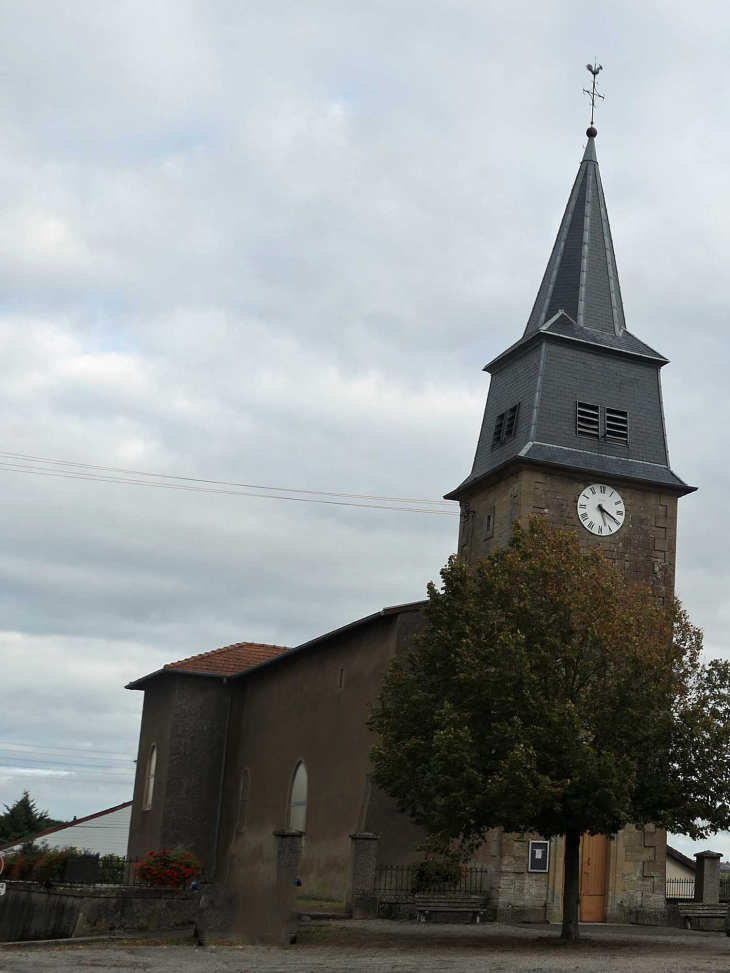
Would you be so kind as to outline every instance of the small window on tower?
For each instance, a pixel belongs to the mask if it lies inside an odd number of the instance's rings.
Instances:
[[[600,413],[599,406],[578,401],[576,416],[577,420],[576,429],[578,435],[598,439],[600,438]]]
[[[493,434],[491,448],[493,449],[514,437],[516,430],[519,411],[519,402],[507,411],[498,415],[495,420],[495,424]]]
[[[621,410],[605,408],[605,438],[609,441],[624,444],[628,444],[628,412]]]

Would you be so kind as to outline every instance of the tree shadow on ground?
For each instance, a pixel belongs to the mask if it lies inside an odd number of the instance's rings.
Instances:
[[[588,952],[601,952],[606,955],[630,952],[638,954],[672,951],[717,950],[730,959],[730,951],[722,935],[699,935],[694,941],[688,933],[677,939],[665,933],[653,936],[649,933],[616,933],[610,936],[592,934],[581,930],[581,937],[576,944],[560,940],[560,927],[507,927],[491,923],[478,926],[463,924],[421,924],[395,922],[387,923],[379,922],[376,927],[368,923],[313,923],[299,925],[297,947],[328,947],[348,949],[471,950],[483,952],[543,952],[557,950]]]

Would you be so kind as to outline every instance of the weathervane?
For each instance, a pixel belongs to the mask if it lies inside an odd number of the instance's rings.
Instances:
[[[589,133],[592,128],[594,137],[596,133],[594,126],[594,112],[597,97],[604,101],[604,96],[597,91],[597,76],[602,69],[602,65],[598,64],[594,58],[594,65],[587,64],[586,68],[592,75],[592,85],[591,89],[584,88],[583,91],[590,97],[591,103],[591,116]]]

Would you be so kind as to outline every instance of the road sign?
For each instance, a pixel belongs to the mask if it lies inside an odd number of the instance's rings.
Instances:
[[[0,896],[1,896],[5,895],[7,886],[6,887],[6,883],[0,883]]]

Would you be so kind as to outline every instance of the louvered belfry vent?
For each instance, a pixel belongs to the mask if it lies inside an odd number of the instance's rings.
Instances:
[[[613,442],[623,443],[628,444],[628,414],[626,411],[609,408],[605,408],[605,438]]]
[[[578,401],[576,415],[576,430],[578,435],[584,436],[597,439],[600,438],[600,410],[598,405],[591,404]]]
[[[510,408],[506,415],[503,441],[513,438],[516,429],[519,410],[519,403]]]
[[[506,414],[502,413],[496,417],[492,442],[492,449],[500,445],[503,439]]]
[[[494,428],[491,447],[493,449],[514,437],[516,431],[519,412],[519,402],[507,411],[499,414],[496,418]]]

